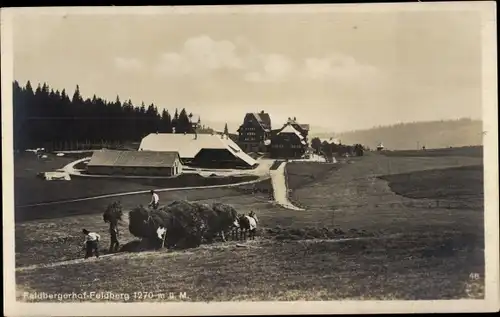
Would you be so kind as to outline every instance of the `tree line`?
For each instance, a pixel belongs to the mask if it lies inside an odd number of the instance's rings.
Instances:
[[[145,136],[150,133],[195,133],[208,133],[200,129],[200,119],[193,125],[191,121],[192,114],[188,113],[185,108],[180,110],[176,109],[173,116],[165,108],[160,113],[157,106],[153,104],[146,106],[143,101],[140,105],[134,105],[130,99],[122,102],[118,95],[114,101],[106,100],[95,95],[91,98],[82,98],[78,84],[71,98],[64,89],[61,91],[50,88],[46,83],[40,84],[34,90],[29,80],[23,88],[14,80],[13,85],[13,132],[15,149],[24,149],[36,147],[43,147],[51,149],[64,149],[73,148],[75,143],[82,145],[109,144],[122,144],[141,140]]]
[[[353,156],[363,156],[365,150],[369,150],[361,144],[348,145],[340,144],[342,143],[337,144],[332,142],[322,141],[317,137],[316,137],[311,140],[311,146],[315,153],[323,155],[326,159],[331,159],[335,156],[342,156],[346,155]]]

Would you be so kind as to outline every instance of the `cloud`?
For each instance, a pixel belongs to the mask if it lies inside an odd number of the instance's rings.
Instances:
[[[286,55],[269,52],[262,52],[257,49],[245,38],[238,38],[233,42],[226,40],[215,40],[206,35],[203,35],[186,40],[181,49],[176,52],[166,52],[161,55],[155,70],[163,76],[175,77],[184,76],[204,76],[219,70],[228,70],[239,73],[240,78],[248,82],[261,83],[275,83],[302,80],[327,80],[346,81],[365,80],[376,74],[377,70],[371,66],[358,63],[354,58],[345,55],[333,54],[323,57],[311,57],[300,60],[293,60]]]
[[[203,35],[198,37],[188,39],[184,44],[182,49],[178,52],[168,52],[161,55],[157,70],[162,74],[171,76],[193,74],[204,74],[214,70],[225,69],[242,69],[242,61],[235,53],[236,47],[232,42],[224,40],[222,41],[216,41],[207,36]]]
[[[143,69],[144,65],[143,65],[142,61],[136,58],[121,57],[118,57],[114,58],[114,64],[118,69],[126,71],[137,71]]]
[[[279,82],[286,81],[293,73],[295,66],[292,60],[285,56],[280,54],[268,54],[258,56],[257,61],[258,59],[256,70],[249,71],[244,75],[245,80],[252,82]]]
[[[376,68],[372,66],[359,63],[353,58],[349,56],[336,54],[321,58],[305,58],[303,70],[301,75],[306,79],[317,80],[323,80],[327,79],[353,81],[354,80],[371,79],[371,77],[378,74],[378,72]]]

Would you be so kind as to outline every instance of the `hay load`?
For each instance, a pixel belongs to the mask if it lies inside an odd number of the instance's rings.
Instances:
[[[237,214],[236,210],[231,206],[219,203],[207,204],[179,200],[171,203],[157,210],[149,210],[141,206],[133,209],[129,214],[129,229],[131,234],[137,237],[151,241],[150,245],[154,245],[154,241],[157,239],[156,230],[162,224],[167,230],[166,247],[186,248],[197,247],[204,242],[211,242],[220,232],[224,241],[224,232],[228,232]]]
[[[119,201],[115,201],[107,206],[107,207],[103,214],[103,220],[105,223],[109,223],[115,225],[120,221],[122,221],[123,213],[121,204]]]
[[[215,202],[211,206],[214,211],[216,215],[216,219],[211,227],[213,230],[214,234],[220,232],[222,235],[222,239],[225,240],[224,235],[228,233],[231,229],[234,221],[238,218],[238,212],[231,205]]]

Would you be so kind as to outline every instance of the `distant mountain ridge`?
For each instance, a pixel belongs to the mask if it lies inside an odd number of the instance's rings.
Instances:
[[[464,119],[406,123],[401,123],[388,126],[382,126],[369,129],[338,133],[311,133],[311,137],[330,138],[332,137],[340,140],[342,144],[351,144],[360,143],[373,149],[381,142],[386,149],[395,150],[404,150],[420,148],[424,146],[429,149],[434,148],[454,147],[476,145],[482,145],[482,121],[466,118]]]

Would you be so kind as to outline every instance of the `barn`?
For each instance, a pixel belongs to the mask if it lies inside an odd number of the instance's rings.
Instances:
[[[258,165],[257,161],[244,152],[233,140],[226,135],[206,134],[184,134],[162,133],[153,133],[143,138],[139,147],[139,151],[171,152],[178,151],[182,164],[200,168],[211,168],[215,169],[219,168],[246,169],[254,168]]]
[[[174,176],[182,173],[182,166],[178,152],[127,151],[101,150],[99,151],[94,151],[93,155],[87,166],[87,172],[90,174],[113,175],[155,176]]]

